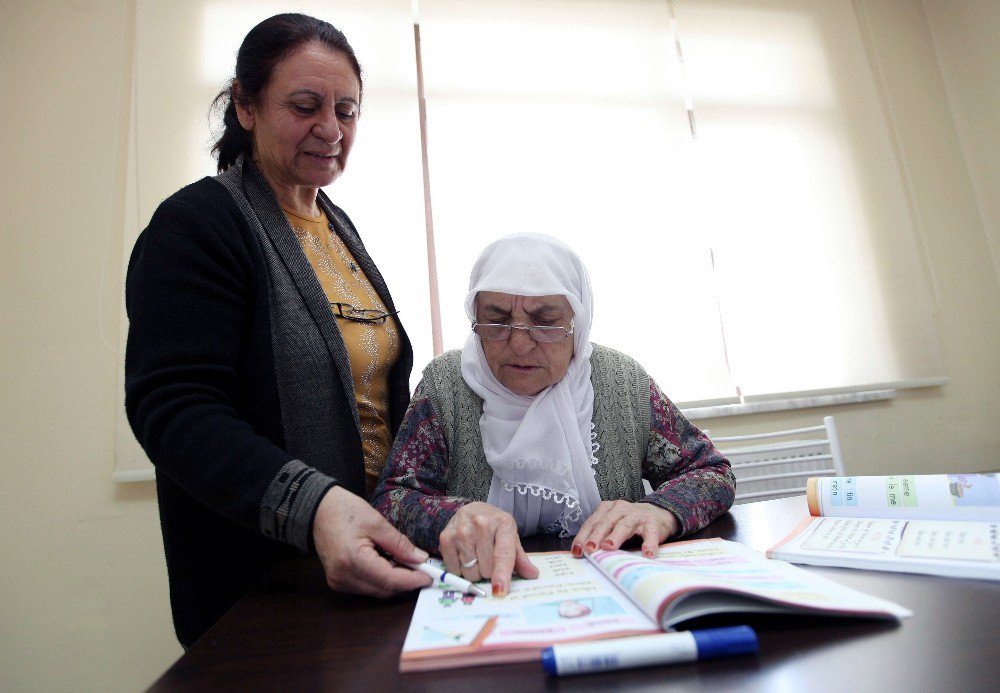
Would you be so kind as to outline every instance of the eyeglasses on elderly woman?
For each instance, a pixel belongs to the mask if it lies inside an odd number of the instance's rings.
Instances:
[[[509,340],[514,329],[525,330],[534,341],[544,343],[553,343],[562,341],[574,333],[575,321],[571,319],[569,328],[558,326],[539,326],[515,324],[492,324],[473,322],[471,326],[473,331],[483,339],[494,341]]]

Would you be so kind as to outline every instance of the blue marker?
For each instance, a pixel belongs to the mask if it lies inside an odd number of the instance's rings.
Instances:
[[[685,662],[754,653],[758,652],[758,640],[752,627],[740,626],[678,632],[663,634],[555,645],[542,650],[542,666],[549,675],[568,675]]]

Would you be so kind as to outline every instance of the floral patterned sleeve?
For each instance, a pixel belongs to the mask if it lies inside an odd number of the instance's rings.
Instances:
[[[416,388],[373,496],[372,505],[391,523],[419,547],[430,552],[439,553],[438,544],[439,535],[457,510],[470,501],[465,498],[446,495],[449,453],[444,432],[432,403],[423,393],[422,382]]]
[[[716,449],[709,438],[685,418],[672,402],[661,391],[651,378],[651,427],[646,458],[643,463],[642,473],[655,491],[641,500],[670,511],[678,518],[681,529],[679,536],[688,535],[704,527],[727,511],[733,503],[735,492],[735,482],[729,461]]]

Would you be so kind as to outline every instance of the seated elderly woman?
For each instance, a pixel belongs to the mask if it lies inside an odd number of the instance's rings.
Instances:
[[[571,549],[576,557],[599,548],[616,548],[633,536],[641,536],[643,554],[652,555],[659,543],[697,531],[728,510],[735,495],[730,465],[704,434],[687,421],[638,363],[622,353],[590,342],[592,299],[588,273],[577,255],[557,239],[535,233],[505,236],[487,247],[473,267],[466,307],[473,329],[463,349],[442,354],[427,366],[410,404],[371,503],[415,544],[442,556],[448,570],[474,581],[490,577],[494,595],[506,594],[513,571],[527,578],[538,576],[521,546],[519,537],[541,532],[575,536]],[[654,491],[645,495],[641,481],[648,479]]]

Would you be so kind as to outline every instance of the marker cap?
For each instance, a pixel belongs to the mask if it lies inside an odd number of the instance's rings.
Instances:
[[[757,637],[753,629],[745,625],[738,626],[689,631],[694,638],[698,651],[698,659],[701,660],[722,657],[756,653],[759,647]]]
[[[541,659],[543,670],[549,675],[558,675],[558,669],[554,649],[553,647],[547,647],[542,650]]]

